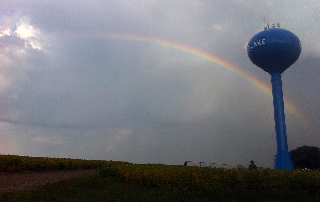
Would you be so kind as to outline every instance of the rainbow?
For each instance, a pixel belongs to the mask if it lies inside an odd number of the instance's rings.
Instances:
[[[155,44],[176,49],[180,51],[188,53],[196,56],[206,60],[212,62],[221,67],[239,75],[245,78],[256,86],[261,89],[268,94],[272,95],[271,83],[269,85],[241,69],[233,64],[214,55],[197,48],[190,46],[171,41],[159,38],[140,35],[129,34],[123,33],[112,33],[101,32],[93,34],[97,37],[101,37],[103,38],[114,39],[127,40],[141,42]],[[288,99],[284,96],[284,103],[286,109],[294,114],[306,123],[308,123],[307,119],[299,109]]]

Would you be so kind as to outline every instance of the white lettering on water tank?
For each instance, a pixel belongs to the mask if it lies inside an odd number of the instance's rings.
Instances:
[[[247,46],[247,51],[249,51],[254,48],[258,46],[265,45],[266,43],[266,39],[260,39],[262,40],[258,40],[252,43],[254,44],[251,46]]]

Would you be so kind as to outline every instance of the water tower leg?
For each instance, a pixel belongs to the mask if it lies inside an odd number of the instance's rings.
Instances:
[[[274,168],[277,169],[294,169],[294,166],[291,159],[288,149],[285,120],[284,108],[283,95],[282,87],[281,74],[279,73],[272,73],[271,76],[272,89],[273,97],[274,112],[275,128],[276,132],[277,148],[277,153]]]

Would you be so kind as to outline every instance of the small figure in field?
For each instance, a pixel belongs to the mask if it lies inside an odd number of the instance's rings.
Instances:
[[[256,166],[254,161],[252,160],[251,159],[249,167],[250,171],[252,169],[257,169],[257,166]]]

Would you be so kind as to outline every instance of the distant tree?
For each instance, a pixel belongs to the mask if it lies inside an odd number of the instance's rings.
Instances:
[[[257,169],[257,166],[256,166],[254,161],[252,160],[251,159],[249,167],[250,171],[252,169]]]
[[[305,146],[302,146],[290,151],[290,154],[294,165],[296,169],[302,169],[306,168],[311,169],[320,169],[320,149],[317,147],[313,146],[309,146],[303,145]]]

